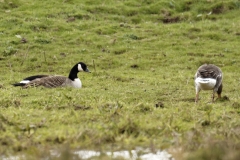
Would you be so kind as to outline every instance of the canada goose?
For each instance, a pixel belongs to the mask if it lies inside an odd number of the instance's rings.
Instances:
[[[197,71],[195,75],[195,85],[196,93],[195,102],[199,101],[198,100],[200,90],[213,90],[212,99],[212,103],[214,100],[214,95],[216,91],[218,95],[218,98],[221,98],[222,86],[223,88],[222,82],[223,76],[222,72],[220,68],[212,64],[205,64],[201,66],[200,66]]]
[[[39,86],[43,86],[49,88],[61,87],[68,86],[76,88],[81,88],[82,86],[81,80],[77,77],[78,72],[84,71],[86,72],[90,72],[87,67],[83,62],[80,62],[73,66],[70,72],[68,77],[57,75],[37,75],[28,77],[21,81],[21,82],[13,84],[15,86],[21,86],[24,88],[28,88],[33,86],[35,87]]]

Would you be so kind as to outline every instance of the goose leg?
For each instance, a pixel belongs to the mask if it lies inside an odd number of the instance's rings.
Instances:
[[[213,90],[212,99],[212,104],[214,101],[214,96],[215,92]]]
[[[218,98],[221,98],[221,94],[218,94]]]
[[[199,92],[197,92],[196,95],[195,99],[195,103],[197,103],[199,96]]]

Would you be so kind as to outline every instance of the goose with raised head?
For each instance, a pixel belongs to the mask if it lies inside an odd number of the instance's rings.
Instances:
[[[49,88],[61,87],[65,87],[69,86],[75,88],[80,88],[82,87],[82,83],[78,76],[77,77],[78,72],[82,72],[82,71],[86,72],[90,72],[88,69],[86,64],[82,62],[78,62],[80,63],[75,64],[70,71],[70,72],[68,77],[57,75],[36,75],[28,77],[22,80],[21,82],[13,84],[15,86],[21,86],[24,88],[34,87],[43,86]]]

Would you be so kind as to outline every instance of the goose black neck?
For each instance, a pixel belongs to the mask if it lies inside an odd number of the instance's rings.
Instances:
[[[78,78],[77,73],[78,75],[78,71],[74,68],[72,68],[69,74],[68,78],[72,80],[73,82],[74,80],[74,79]]]

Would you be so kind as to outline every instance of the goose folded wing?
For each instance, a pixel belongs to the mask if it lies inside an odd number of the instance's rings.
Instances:
[[[216,79],[216,84],[214,88],[214,91],[217,92],[219,88],[222,84],[222,75],[218,75]]]
[[[209,69],[211,70],[207,69],[209,70],[203,69],[202,69],[198,71],[199,75],[203,78],[212,78],[216,79],[217,78],[217,74],[216,71]]]
[[[32,87],[43,86],[48,88],[52,88],[62,86],[66,81],[67,77],[61,76],[47,76],[49,77],[38,78],[32,81],[25,86],[25,88]]]

